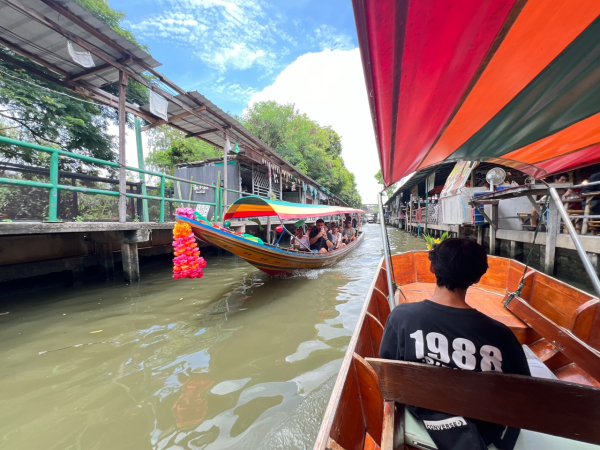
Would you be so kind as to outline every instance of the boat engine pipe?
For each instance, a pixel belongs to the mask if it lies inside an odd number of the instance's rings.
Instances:
[[[600,296],[600,281],[597,274],[588,257],[581,243],[573,225],[557,191],[554,187],[550,187],[549,190],[552,198],[572,239],[580,258],[598,296]]]
[[[393,285],[392,283],[390,266],[391,264],[390,257],[387,244],[388,240],[387,229],[385,223],[385,216],[383,208],[382,199],[381,193],[379,193],[378,198],[380,221],[382,232],[382,240],[384,251],[384,256],[388,289],[388,301],[390,305],[390,310],[394,309],[396,305],[395,304]]]

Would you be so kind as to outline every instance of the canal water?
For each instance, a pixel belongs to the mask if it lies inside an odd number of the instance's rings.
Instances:
[[[136,286],[126,286],[121,283],[95,284],[4,299],[0,304],[0,447],[13,450],[46,449],[311,449],[338,370],[378,262],[382,255],[380,225],[365,225],[366,238],[359,248],[333,267],[303,273],[283,279],[269,277],[235,256],[209,257],[204,277],[199,280],[172,280],[170,265],[155,266],[142,272],[142,282]],[[389,227],[392,252],[424,248],[423,240]]]

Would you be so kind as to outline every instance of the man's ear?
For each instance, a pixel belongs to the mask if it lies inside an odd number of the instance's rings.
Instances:
[[[433,265],[430,261],[430,272],[435,275],[434,268],[433,269]]]

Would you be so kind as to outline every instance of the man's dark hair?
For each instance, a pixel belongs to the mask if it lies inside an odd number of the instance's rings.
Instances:
[[[324,223],[324,220],[322,219],[318,219],[316,222],[316,224],[320,223]]]
[[[569,177],[567,173],[562,173],[554,175],[554,180],[558,181],[560,178],[564,177],[568,179],[569,179]]]
[[[435,245],[429,253],[429,258],[436,278],[436,282],[439,287],[445,287],[453,292],[456,289],[465,289],[478,282],[481,277],[485,274],[488,268],[487,256],[484,248],[473,239],[465,238],[451,238],[443,241],[439,244]]]

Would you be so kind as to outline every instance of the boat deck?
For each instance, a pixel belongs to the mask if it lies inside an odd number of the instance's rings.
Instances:
[[[523,322],[503,307],[503,302],[506,291],[505,289],[486,286],[484,287],[473,287],[468,290],[466,300],[469,305],[488,316],[506,325],[523,341],[525,333],[529,327]],[[435,284],[429,283],[416,282],[400,287],[406,298],[406,302],[418,302],[430,298],[433,293],[435,288]]]

